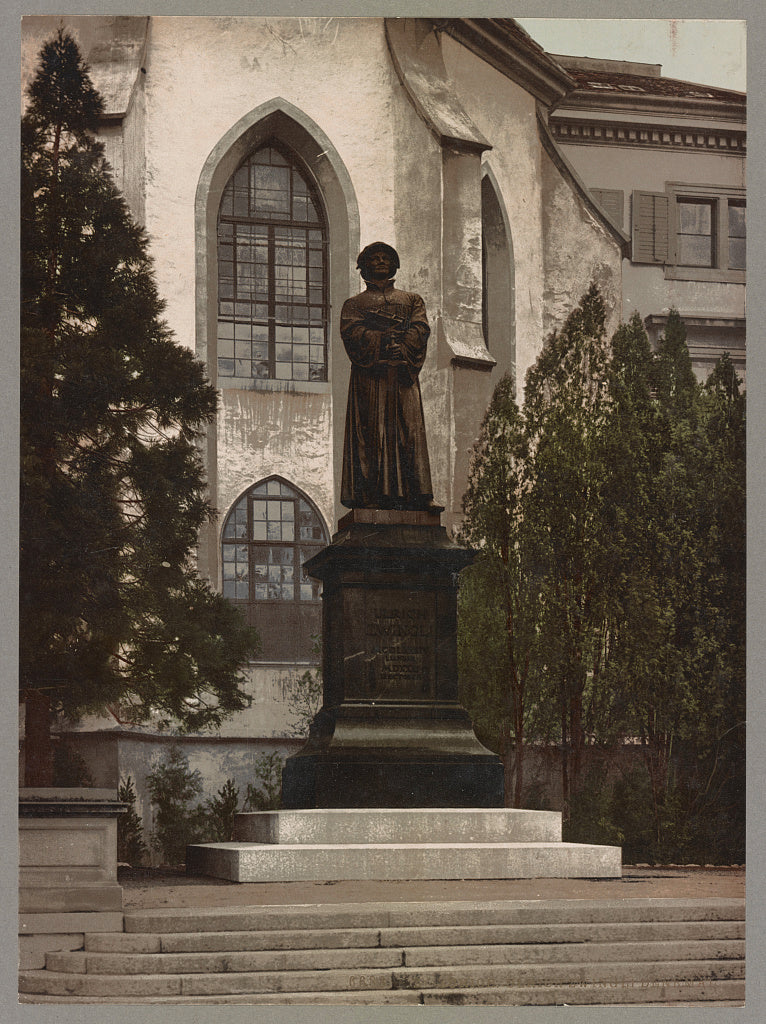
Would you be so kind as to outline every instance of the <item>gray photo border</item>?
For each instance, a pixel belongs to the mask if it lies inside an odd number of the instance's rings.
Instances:
[[[106,14],[308,16],[508,16],[520,18],[734,19],[747,21],[749,156],[749,276],[754,286],[748,292],[748,564],[748,874],[751,882],[748,904],[747,1006],[700,1010],[706,1021],[758,1021],[766,1000],[764,929],[766,894],[759,891],[766,867],[764,806],[760,797],[766,772],[766,717],[763,704],[766,655],[763,624],[766,619],[766,530],[763,523],[766,464],[764,437],[764,395],[766,352],[759,344],[758,329],[766,319],[764,279],[766,239],[763,215],[766,108],[766,10],[762,0],[643,0],[639,3],[628,0],[520,0],[518,4],[443,0],[438,5],[417,0],[385,0],[371,9],[346,0],[318,3],[307,0],[262,0],[258,5],[242,2],[157,0],[149,5],[131,0],[90,3],[74,0],[62,7],[65,14]],[[203,1024],[214,1015],[217,1022],[302,1022],[344,1024],[373,1021],[406,1024],[413,1019],[461,1024],[477,1017],[482,1022],[554,1022],[565,1018],[568,1024],[585,1024],[600,1012],[598,1007],[486,1007],[471,1012],[461,1008],[363,1007],[216,1006],[214,1014],[205,1006],[77,1004],[18,1004],[16,992],[17,924],[17,866],[16,814],[17,737],[11,690],[16,675],[17,573],[18,358],[16,341],[18,318],[18,143],[20,20],[25,15],[63,13],[61,7],[36,0],[8,0],[3,8],[0,41],[2,180],[0,210],[4,258],[0,270],[0,352],[4,385],[0,411],[0,462],[5,486],[0,491],[0,545],[8,577],[0,589],[3,642],[0,646],[0,675],[6,694],[0,748],[3,828],[0,841],[0,883],[2,887],[2,964],[0,968],[0,1014],[3,1020],[54,1024],[122,1024],[126,1021]],[[610,1023],[666,1021],[669,1008],[611,1007],[601,1009],[601,1019]]]

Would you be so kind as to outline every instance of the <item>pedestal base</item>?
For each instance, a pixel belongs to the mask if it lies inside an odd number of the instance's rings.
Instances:
[[[313,722],[306,747],[288,759],[283,773],[282,806],[286,808],[503,807],[503,767],[499,757],[481,744],[474,733],[470,718],[458,700],[456,631],[458,573],[473,560],[474,553],[451,542],[435,513],[355,510],[343,517],[331,544],[305,564],[308,572],[323,581],[323,650],[324,706]]]
[[[461,762],[442,759],[389,761],[381,759],[360,760],[350,756],[341,759],[326,755],[307,756],[290,758],[283,773],[283,804],[284,808],[421,808],[500,807],[503,801],[503,769],[491,758],[465,758]]]

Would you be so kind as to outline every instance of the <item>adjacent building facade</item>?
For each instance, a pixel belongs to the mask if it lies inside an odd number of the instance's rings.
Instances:
[[[745,195],[746,97],[743,93],[663,78],[660,66],[556,55],[555,59],[577,83],[549,118],[552,135],[574,169],[615,224],[631,234],[631,256],[623,265],[623,316],[639,311],[654,342],[662,332],[670,308],[677,308],[686,323],[687,339],[695,372],[704,380],[724,351],[729,353],[740,375],[745,376],[746,199]]]
[[[629,196],[665,194],[668,217],[677,185],[699,180],[672,160],[688,158],[694,147],[659,149],[668,166],[629,156],[639,176],[606,162],[621,147],[585,145],[573,140],[582,86],[565,59],[550,57],[510,19],[92,17],[64,19],[80,42],[106,106],[101,134],[118,184],[150,238],[158,285],[176,339],[203,359],[220,395],[220,412],[206,439],[205,454],[211,497],[220,515],[200,539],[199,570],[239,606],[261,633],[264,653],[247,669],[252,705],[215,733],[182,740],[212,791],[231,776],[244,788],[260,751],[294,749],[286,699],[297,677],[316,662],[315,639],[320,627],[320,593],[300,565],[331,538],[339,516],[340,469],[349,368],[338,327],[341,303],[362,288],[355,261],[362,246],[379,239],[396,246],[402,261],[396,284],[423,295],[432,331],[421,381],[435,495],[449,530],[458,524],[471,451],[492,391],[503,374],[515,373],[518,394],[547,334],[560,324],[593,280],[606,298],[610,331],[636,307],[660,324],[669,302],[737,330],[743,313],[739,281],[667,276],[678,264],[630,261]],[[145,773],[169,742],[164,733],[122,724],[116,707],[110,717],[81,724],[76,738],[97,785],[108,786],[130,773],[146,806]],[[718,143],[701,178],[725,191],[699,198],[712,217],[737,227],[742,152],[722,154]],[[31,75],[37,51],[61,19],[27,18],[24,22],[24,68]],[[739,234],[729,234],[728,261],[739,259]],[[727,138],[741,138],[743,125],[733,117]],[[716,170],[721,161],[731,161],[730,182]],[[622,210],[604,192],[623,194]]]

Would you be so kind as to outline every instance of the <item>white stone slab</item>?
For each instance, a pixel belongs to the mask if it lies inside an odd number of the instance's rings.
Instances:
[[[281,845],[245,843],[218,843],[190,846],[187,850],[187,869],[190,873],[222,878],[239,882],[326,881],[371,879],[384,880],[538,878],[545,877],[621,877],[621,850],[617,847],[564,843],[471,843],[449,844],[432,843],[410,844]]]
[[[559,842],[562,834],[560,812],[502,808],[494,809],[439,809],[314,809],[271,811],[240,814],[236,816],[233,839],[238,842],[273,844],[457,843]]]

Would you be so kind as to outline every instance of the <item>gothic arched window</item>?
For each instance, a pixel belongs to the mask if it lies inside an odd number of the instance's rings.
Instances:
[[[253,380],[327,381],[328,289],[327,225],[319,194],[302,162],[273,139],[253,152],[232,175],[223,191],[218,218],[218,321],[217,364],[219,386],[248,388]]]
[[[501,207],[499,198],[489,174],[484,174],[481,184],[482,248],[482,325],[485,342],[488,349],[497,360],[501,372],[515,371],[515,318],[513,285],[514,271],[512,242]]]
[[[259,630],[263,646],[262,659],[271,660],[312,657],[315,636],[320,633],[320,583],[302,570],[302,564],[328,543],[328,535],[320,514],[306,496],[278,477],[272,477],[251,487],[240,497],[227,516],[222,529],[223,594],[242,607],[249,622]]]

